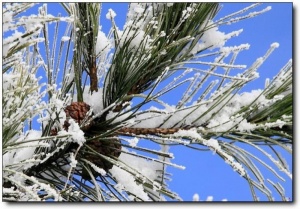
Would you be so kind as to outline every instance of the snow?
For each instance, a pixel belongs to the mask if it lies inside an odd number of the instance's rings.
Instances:
[[[6,152],[3,156],[3,167],[5,167],[9,165],[14,165],[20,168],[25,169],[30,167],[33,165],[34,161],[31,162],[33,163],[25,163],[23,166],[22,163],[20,163],[24,161],[33,158],[34,153],[37,146],[48,146],[48,144],[42,145],[42,143],[35,141],[27,142],[25,141],[28,141],[34,139],[38,139],[41,137],[42,133],[41,131],[32,130],[30,131],[29,131],[23,135],[19,135],[15,142],[16,143],[21,142],[25,142],[24,145],[17,149],[14,149],[11,151]]]
[[[208,196],[206,200],[207,201],[213,201],[213,196]]]
[[[71,152],[69,158],[71,168],[75,168],[77,164],[78,161],[75,159],[74,153]]]
[[[148,178],[153,181],[158,177],[159,173],[158,171],[162,169],[162,164],[154,161],[148,160],[131,155],[122,152],[119,158],[121,161],[133,168],[139,172],[147,178]],[[136,183],[138,182],[134,179],[138,177],[143,177],[139,175],[140,176],[134,176],[128,172],[121,168],[116,166],[112,166],[114,167],[110,170],[112,174],[118,181],[122,186],[118,186],[119,188],[123,188],[123,187],[128,191],[132,193],[143,200],[148,201],[150,201],[150,199],[146,193],[144,191],[142,184]],[[160,185],[152,185],[155,187],[159,189]],[[127,151],[129,151],[123,147],[122,150]]]
[[[196,138],[200,138],[198,137],[202,138],[201,137],[196,130],[197,129],[191,129],[189,130],[180,130],[177,132],[172,135],[174,136],[185,137]]]
[[[109,53],[112,48],[112,44],[110,40],[111,39],[108,39],[104,32],[100,30],[99,29],[98,34],[96,46],[96,54],[100,54],[100,53],[104,55],[105,56]]]
[[[128,49],[131,50],[137,50],[142,51],[143,48],[148,49],[149,49],[151,44],[153,41],[150,37],[149,35],[145,35],[145,33],[143,30],[139,29],[137,30],[131,29],[128,27],[124,31],[120,33],[120,37],[121,37],[119,46],[122,47],[126,41],[130,40]]]
[[[116,13],[110,8],[108,11],[107,15],[106,13],[106,18],[110,20],[114,19],[116,15]]]
[[[214,102],[206,102],[202,105],[198,104],[187,107],[177,108],[171,106],[167,106],[163,109],[151,108],[143,113],[134,118],[135,122],[134,127],[139,128],[157,128],[160,124],[162,128],[173,127],[178,127],[184,125],[193,125],[200,126],[207,121],[208,123],[206,127],[212,132],[221,132],[226,131],[230,129],[236,125],[238,125],[237,130],[242,131],[246,131],[248,132],[254,130],[256,126],[247,122],[241,115],[235,115],[241,108],[251,104],[255,100],[256,104],[262,105],[268,102],[262,94],[262,90],[254,90],[250,92],[245,92],[241,94],[232,95],[230,101],[224,100],[220,102],[220,104],[214,107],[214,111],[210,111],[203,115],[207,110],[209,110]],[[187,136],[192,137],[190,132],[186,132]],[[212,98],[216,97],[217,98],[219,94],[215,95],[212,95]],[[214,114],[214,112],[218,112],[218,114]],[[183,134],[184,130],[180,130],[183,132],[180,134]],[[150,111],[155,110],[157,111]]]
[[[193,201],[201,201],[199,196],[196,192],[193,196]],[[207,196],[206,200],[204,201],[209,201],[207,202],[213,201],[213,196]],[[228,200],[224,198],[225,199],[220,200],[223,201],[228,201]]]
[[[92,109],[94,114],[96,114],[100,113],[103,109],[103,100],[102,102],[103,96],[103,88],[98,88],[98,92],[96,92],[94,91],[91,95],[90,90],[90,86],[85,86],[85,88],[83,94],[83,99],[89,106],[90,104],[91,109]]]
[[[156,179],[158,174],[157,171],[162,169],[162,164],[154,161],[149,161],[145,159],[136,157],[135,156],[124,153],[121,153],[120,157],[118,158],[121,160],[132,167],[132,168],[137,169],[137,170],[148,178],[152,180],[154,180]],[[126,151],[128,149],[122,148],[123,149]]]
[[[115,113],[111,110],[105,119],[115,122],[121,122],[125,121],[124,126],[129,126],[133,128],[175,128],[190,127],[185,130],[181,129],[175,133],[167,136],[139,136],[126,140],[132,148],[136,148],[140,140],[144,137],[164,143],[180,144],[187,145],[194,141],[207,147],[214,153],[220,154],[230,166],[242,176],[246,174],[242,164],[238,163],[234,158],[226,152],[218,138],[205,139],[204,135],[221,134],[230,130],[250,133],[258,128],[284,127],[293,117],[284,115],[282,119],[258,125],[250,123],[247,119],[247,115],[239,112],[242,108],[247,108],[246,113],[257,107],[260,112],[275,102],[283,99],[286,94],[291,93],[292,86],[285,92],[270,99],[266,99],[262,90],[240,93],[231,93],[224,97],[237,79],[212,72],[210,74],[221,78],[232,79],[232,83],[227,83],[215,93],[208,92],[207,97],[195,98],[193,92],[197,88],[204,76],[198,72],[194,74],[194,69],[188,69],[162,89],[161,94],[175,87],[187,73],[192,73],[193,78],[184,80],[191,85],[182,98],[180,105],[169,105],[161,102],[162,108],[154,107],[139,112],[135,117],[128,122],[127,118],[133,113],[130,109],[131,105],[127,108],[128,112]],[[60,127],[57,137],[68,137],[67,141],[75,142],[81,145],[85,142],[84,133],[73,119],[69,120],[70,126],[67,132],[61,127],[66,118],[63,108],[71,101],[67,98],[60,100],[60,92],[55,85],[49,85],[46,90],[52,90],[53,94],[48,104],[40,102],[42,94],[39,89],[38,79],[28,71],[29,66],[20,63],[14,67],[20,71],[11,71],[3,74],[3,97],[5,104],[3,111],[3,123],[5,128],[15,125],[16,134],[11,138],[11,142],[23,142],[19,147],[6,147],[6,152],[3,156],[3,166],[14,165],[16,169],[21,171],[39,162],[39,160],[35,160],[34,152],[36,147],[46,147],[51,145],[42,140],[38,142],[42,135],[40,131],[32,130],[22,133],[24,125],[21,121],[23,117],[32,120],[31,112],[37,115],[43,112],[36,109],[42,109],[44,113],[39,120],[45,125],[59,116],[61,122],[53,127]],[[160,189],[160,185],[156,182],[159,171],[165,168],[161,165],[173,165],[168,158],[162,157],[145,159],[137,157],[136,153],[130,151],[131,155],[122,152],[119,159],[126,164],[115,166],[110,171],[119,183],[114,187],[119,191],[127,190],[133,194],[128,197],[134,201],[134,195],[146,201],[150,200],[142,184],[138,184],[137,177],[152,183],[155,190]],[[153,39],[145,33],[147,27],[157,28],[160,22],[153,17],[153,11],[161,11],[163,4],[153,4],[153,6],[137,3],[131,3],[123,31],[116,31],[120,36],[120,47],[124,46],[126,39],[132,38],[128,48],[133,51],[139,50],[140,53],[152,47]],[[3,39],[3,56],[7,57],[12,47],[26,43],[34,44],[45,40],[34,37],[41,31],[43,22],[50,20],[54,16],[48,15],[14,19],[12,12],[6,11],[3,15],[3,30],[12,32],[12,35]],[[194,55],[200,50],[207,48],[211,50],[216,49],[224,56],[228,56],[231,52],[235,55],[242,50],[249,49],[250,44],[242,44],[238,46],[225,46],[227,40],[240,34],[242,29],[226,34],[218,29],[219,22],[210,21],[205,29],[203,36],[192,51]],[[109,55],[114,46],[113,37],[104,33],[100,27],[97,38],[96,51],[101,62],[98,67],[98,72],[104,77],[111,61],[113,54]],[[96,115],[103,112],[103,88],[99,88],[97,92],[89,93],[90,86],[85,86],[83,95],[84,101],[88,103]],[[256,70],[264,61],[273,49],[279,47],[279,43],[271,43],[271,48],[265,56],[257,59],[253,66],[246,70],[249,76],[239,75],[242,83],[259,76]],[[244,65],[228,64],[219,61],[217,56],[214,62],[201,61],[192,64],[199,64],[211,67],[220,67],[226,69],[246,68]],[[278,75],[273,82],[266,78],[265,87],[270,89],[281,85],[290,76],[284,72]],[[41,188],[45,188],[49,192],[52,188],[48,185],[41,184],[26,188],[29,192],[21,200],[31,200],[33,195]],[[243,17],[233,18],[228,21],[229,24],[247,17],[253,17],[272,8],[268,7],[260,12],[253,12]],[[27,31],[35,31],[32,35],[26,37],[15,25],[21,24]],[[193,13],[193,7],[188,7],[182,14],[182,22]],[[277,161],[268,155],[275,164],[283,170],[288,176],[292,177],[291,173],[287,170]],[[173,157],[168,145],[160,145],[161,151]],[[113,20],[117,14],[110,8],[105,18]],[[31,80],[28,85],[18,86],[22,76]],[[71,167],[76,167],[77,161],[72,152],[69,158]],[[97,172],[104,176],[106,172],[90,162],[91,167]],[[24,61],[21,53],[12,55],[20,61]],[[70,80],[74,77],[74,70],[65,76]],[[16,174],[17,181],[24,181],[24,176]],[[62,36],[61,42],[70,40],[70,36]],[[193,194],[193,201],[199,201],[199,194]],[[54,190],[49,193],[59,199],[58,193]],[[159,52],[159,56],[163,56],[168,52],[164,49]],[[167,34],[162,30],[157,36],[163,37]],[[70,18],[61,18],[60,21],[74,21]],[[151,54],[142,58],[143,61],[151,58]],[[123,168],[129,165],[130,171],[137,170],[132,173]],[[214,197],[208,196],[206,201],[212,201]],[[284,68],[288,69],[292,62],[291,60]],[[166,3],[168,8],[174,3]],[[30,95],[25,95],[26,91],[31,91]],[[130,60],[134,66],[136,60]],[[138,22],[135,17],[142,17]],[[47,153],[48,158],[54,153]],[[190,41],[194,37],[188,37]],[[38,64],[44,64],[42,60]],[[26,96],[25,101],[21,98]],[[217,81],[210,84],[217,84]],[[207,68],[202,71],[207,72]],[[189,102],[194,102],[191,106]]]
[[[136,21],[136,17],[137,18],[144,14],[142,13],[144,12],[145,4],[131,2],[128,10],[126,22],[124,26],[124,30],[127,27],[132,25],[134,21]],[[135,22],[135,26],[139,28],[143,23],[141,20],[140,22]],[[152,10],[152,9],[151,5],[148,9],[147,14]],[[146,18],[149,19],[150,17]]]
[[[161,31],[159,36],[162,37],[166,36],[166,35],[165,31]]]
[[[144,8],[139,4],[135,4],[137,5],[134,7],[134,12],[135,12],[139,14],[143,13],[144,12]]]
[[[2,51],[3,57],[6,57],[10,48],[10,46],[8,45],[3,45]]]
[[[130,174],[122,169],[114,166],[111,170],[112,175],[114,176],[119,183],[117,184],[119,184],[117,188],[120,190],[123,188],[127,189],[125,190],[140,198],[144,201],[150,201],[150,199],[146,193],[144,191],[142,184],[137,184],[134,177]]]
[[[126,121],[127,118],[131,115],[132,115],[132,112],[130,111],[126,113],[121,113],[121,114],[111,111],[109,111],[106,117],[106,120],[113,120],[110,122],[114,123],[127,121],[126,122],[127,124],[131,124],[133,122],[132,120],[128,120]]]
[[[163,50],[158,54],[162,55],[166,55],[167,53],[165,49]]]
[[[12,26],[13,18],[13,14],[15,14],[11,11],[7,11],[7,10],[4,12],[3,13],[2,19],[3,23],[3,32],[7,32],[10,28],[11,24]]]
[[[197,193],[193,195],[193,201],[199,201],[200,199],[198,194]]]
[[[91,166],[95,171],[103,176],[107,175],[106,174],[106,171],[104,169],[100,168],[93,164],[91,164]]]
[[[285,124],[286,126],[286,122],[279,119],[278,118],[275,122],[265,123],[264,126],[265,130],[266,128],[279,127],[281,129]]]
[[[139,140],[137,137],[133,137],[135,138],[129,139],[129,145],[133,147],[136,147]]]
[[[250,131],[255,130],[256,126],[257,128],[256,124],[252,124],[246,121],[248,120],[244,119],[238,124],[238,126],[237,130],[241,131],[242,132],[246,131],[247,132],[252,132]]]
[[[242,30],[237,31],[226,35],[224,32],[219,31],[217,26],[215,25],[214,25],[213,21],[209,21],[203,34],[201,38],[199,43],[192,49],[191,53],[194,54],[199,51],[204,49],[208,48],[211,50],[215,49],[216,48],[222,48],[225,44],[226,40],[230,38],[239,34]]]
[[[129,49],[141,50],[142,48],[149,49],[153,41],[150,37],[150,36],[145,34],[145,30],[149,25],[154,23],[153,27],[155,27],[155,23],[156,22],[152,20],[153,16],[152,10],[152,6],[149,6],[145,11],[145,4],[139,3],[130,3],[129,9],[127,15],[126,22],[123,28],[123,31],[119,31],[120,42],[120,46],[124,45],[125,41],[131,40],[129,43]],[[143,14],[143,18],[137,19],[142,16]],[[144,45],[144,48],[139,46]]]
[[[142,41],[144,40],[145,36],[145,32],[142,30],[140,30],[136,32],[134,31],[129,32],[131,33],[126,34],[126,36],[131,37],[133,36],[134,37],[130,43],[131,48],[138,48]],[[145,39],[150,39],[148,38],[147,38]],[[125,39],[124,40],[125,42]]]
[[[169,145],[161,144],[160,147],[161,148],[160,151],[164,153],[169,154],[170,158],[168,158],[160,156],[159,157],[160,160],[164,160],[165,162],[169,162],[172,161],[170,160],[175,158],[172,152],[171,154],[169,151],[170,147]]]
[[[211,148],[212,148],[213,151],[220,150],[222,149],[220,145],[219,144],[218,140],[216,140],[212,138],[211,138],[203,143],[205,144],[205,145]]]
[[[67,132],[63,130],[58,132],[58,135],[65,135],[66,133],[71,135],[70,139],[69,140],[78,144],[81,146],[86,140],[84,136],[84,133],[80,128],[77,122],[75,122],[72,118],[67,121],[71,124],[70,125]]]
[[[68,36],[63,36],[61,39],[62,43],[63,42],[70,40],[70,37]]]

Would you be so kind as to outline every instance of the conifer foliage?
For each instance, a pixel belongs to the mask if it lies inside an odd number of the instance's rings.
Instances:
[[[253,200],[258,200],[258,193],[265,195],[271,202],[273,198],[271,190],[279,194],[283,201],[287,201],[284,189],[279,182],[293,177],[281,152],[292,154],[293,132],[292,60],[288,61],[272,80],[267,80],[264,90],[242,91],[244,86],[258,77],[257,70],[279,44],[271,43],[270,48],[249,67],[234,63],[240,52],[249,48],[249,43],[238,46],[225,46],[226,41],[240,34],[242,29],[226,34],[218,30],[219,25],[230,24],[260,15],[268,11],[269,7],[259,11],[252,10],[260,4],[254,4],[218,20],[214,19],[220,8],[218,3],[129,3],[125,26],[118,26],[115,21],[116,14],[113,10],[103,11],[101,3],[62,3],[57,5],[64,8],[66,14],[55,16],[49,14],[47,4],[36,6],[32,3],[4,3],[3,8],[3,131],[2,135],[3,153],[3,200],[8,201],[157,201],[182,200],[180,196],[167,185],[171,174],[167,172],[169,166],[184,170],[184,165],[178,165],[173,161],[172,146],[180,146],[201,151],[207,149],[215,153],[249,184]],[[103,33],[99,17],[104,16],[111,21],[111,28],[108,34]],[[277,180],[265,179],[261,167],[268,169]],[[177,99],[177,104],[169,104],[164,99],[168,94]],[[29,9],[37,9],[33,16],[25,12]],[[256,157],[258,151],[267,158]],[[242,69],[241,73],[236,73],[235,69]]]

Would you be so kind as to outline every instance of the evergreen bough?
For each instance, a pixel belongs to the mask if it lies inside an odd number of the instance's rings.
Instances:
[[[126,24],[121,32],[114,20],[115,13],[111,10],[105,16],[111,20],[112,27],[108,35],[103,36],[98,18],[102,15],[101,3],[61,3],[67,17],[54,17],[47,14],[47,4],[42,5],[35,16],[22,16],[27,9],[35,7],[33,3],[4,3],[3,8],[3,26],[4,34],[17,29],[23,32],[3,36],[3,138],[3,201],[147,201],[182,200],[179,196],[168,188],[167,181],[170,175],[166,170],[168,166],[184,168],[171,162],[172,156],[168,149],[173,146],[184,146],[201,151],[208,148],[217,154],[248,182],[254,200],[258,200],[256,191],[261,191],[272,202],[271,186],[279,193],[283,201],[287,200],[283,189],[279,182],[266,181],[257,164],[261,164],[272,172],[280,181],[285,179],[273,167],[292,177],[285,159],[279,154],[283,150],[292,154],[293,130],[292,61],[288,62],[271,81],[266,81],[265,89],[248,95],[255,96],[250,102],[240,102],[247,93],[240,93],[243,87],[257,77],[256,70],[278,45],[273,43],[266,54],[238,75],[232,75],[231,70],[246,66],[234,64],[239,52],[250,47],[246,45],[225,48],[219,43],[208,43],[207,33],[221,25],[240,21],[261,14],[269,9],[244,15],[259,4],[254,4],[242,10],[215,21],[214,18],[220,8],[218,3],[130,3],[128,10]],[[175,106],[170,106],[161,98],[183,87],[185,91]],[[263,153],[271,162],[265,162],[243,145],[247,145]],[[225,35],[223,42],[241,32],[237,31]],[[138,140],[148,141],[146,146],[137,145]],[[151,144],[159,144],[162,150],[153,149]],[[60,37],[61,24],[65,29],[64,36]],[[218,67],[225,68],[223,75],[217,72]],[[158,104],[157,108],[146,108],[148,104]],[[34,130],[38,121],[41,126],[41,130]],[[49,32],[50,23],[54,25],[54,32]],[[232,57],[228,63],[223,60],[227,57]],[[150,167],[151,171],[145,172],[144,167]]]

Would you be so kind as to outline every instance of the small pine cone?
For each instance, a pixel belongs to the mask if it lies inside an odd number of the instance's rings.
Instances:
[[[86,144],[93,149],[98,153],[99,153],[106,156],[110,156],[118,158],[120,156],[121,152],[121,144],[119,140],[115,139],[111,139],[109,140],[92,140],[87,142]],[[87,153],[85,153],[84,156],[85,158],[93,163],[99,167],[102,168],[107,171],[113,167],[113,164],[106,160],[102,158],[95,154]]]
[[[58,133],[58,129],[56,128],[52,129],[50,132],[50,136],[56,136]]]
[[[86,115],[90,109],[90,106],[84,102],[72,102],[71,105],[70,105],[65,108],[65,111],[67,118],[70,117],[72,118],[80,125],[83,120],[85,119]],[[93,124],[88,124],[81,128],[84,131],[88,130],[91,126]],[[70,125],[66,120],[63,126],[64,127],[67,132]]]

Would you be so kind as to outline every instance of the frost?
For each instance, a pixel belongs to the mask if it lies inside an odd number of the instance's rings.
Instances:
[[[223,47],[219,50],[222,52],[226,54],[228,54],[232,52],[244,50],[248,50],[250,48],[250,44],[242,44],[238,46],[231,46]]]
[[[265,81],[265,88],[267,88],[268,87],[270,83],[270,79],[268,78],[266,78]]]
[[[24,63],[16,63],[14,69],[8,72],[3,74],[3,99],[2,101],[4,105],[2,117],[4,122],[2,127],[4,131],[14,130],[16,132],[20,131],[22,125],[21,123],[26,119],[30,120],[41,112],[41,110],[45,105],[41,102],[40,87],[38,83],[38,79],[34,75],[29,72]],[[12,138],[8,140],[13,140]]]
[[[249,17],[253,17],[258,15],[259,14],[263,13],[272,9],[272,7],[271,6],[267,6],[266,8],[258,12],[253,12],[249,13]]]
[[[211,138],[209,140],[203,139],[201,135],[194,129],[190,129],[192,130],[180,130],[177,132],[173,134],[173,136],[180,137],[188,137],[192,139],[192,141],[194,141],[199,142],[208,147],[215,153],[216,152],[222,155],[223,155],[224,158],[226,163],[230,164],[233,168],[235,172],[236,170],[242,176],[243,176],[247,173],[246,172],[241,164],[235,161],[233,157],[226,153],[226,151],[222,149],[222,148],[219,144],[218,140]]]
[[[278,48],[279,47],[279,43],[275,42],[276,43],[272,43],[271,46],[273,48]]]

